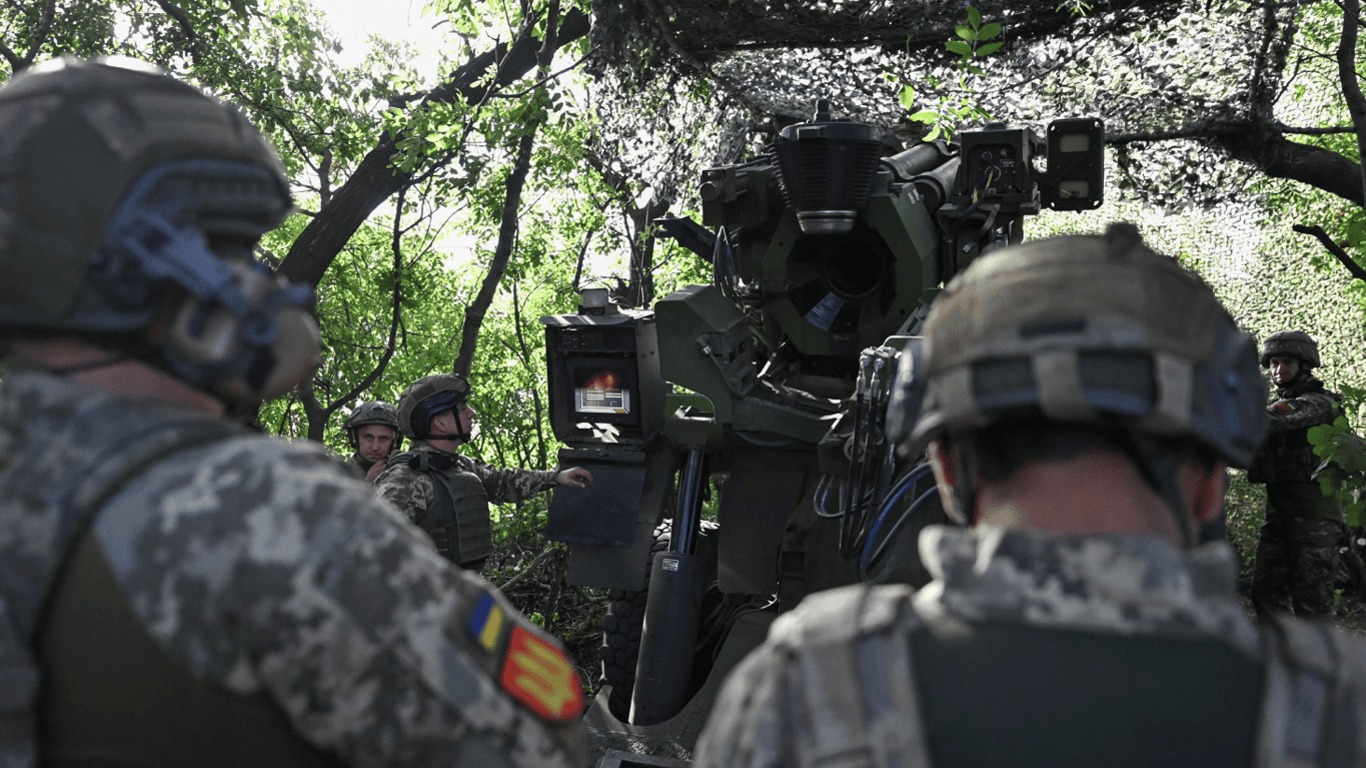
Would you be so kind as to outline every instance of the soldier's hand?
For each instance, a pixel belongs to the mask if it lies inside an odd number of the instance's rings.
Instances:
[[[366,475],[367,481],[372,482],[383,472],[386,467],[387,457],[386,457],[376,461],[368,471]]]
[[[573,467],[562,471],[557,474],[556,479],[557,483],[563,486],[577,487],[582,488],[593,486],[593,479],[591,473],[584,469],[577,467]]]

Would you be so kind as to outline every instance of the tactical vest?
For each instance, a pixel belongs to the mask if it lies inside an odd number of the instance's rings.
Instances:
[[[1270,433],[1256,454],[1248,471],[1248,481],[1254,483],[1310,482],[1314,472],[1321,463],[1307,437],[1309,427]],[[1342,398],[1339,394],[1325,390],[1321,381],[1310,379],[1293,388],[1287,393],[1291,398],[1314,392],[1324,394],[1340,404]],[[1335,416],[1341,414],[1340,405],[1333,411]]]
[[[922,619],[912,610],[908,592],[864,594],[858,621],[848,621],[847,596],[812,595],[804,603],[804,624],[775,625],[772,637],[787,660],[792,697],[783,703],[792,722],[812,724],[795,730],[793,748],[799,765],[856,768],[890,765],[943,766],[1201,766],[1330,766],[1354,764],[1356,703],[1339,689],[1338,661],[1345,653],[1327,626],[1284,620],[1263,631],[1263,657],[1258,659],[1214,639],[1126,636],[1001,623],[965,623],[955,619]]]
[[[244,433],[244,428],[221,419],[178,416],[114,401],[97,410],[85,412],[69,426],[98,458],[87,466],[70,467],[62,481],[33,486],[33,479],[49,476],[53,466],[62,466],[58,439],[12,457],[0,500],[24,499],[26,507],[56,511],[44,547],[0,546],[0,571],[6,575],[0,602],[0,766],[11,768],[67,764],[150,764],[212,766],[259,764],[315,766],[340,764],[294,734],[282,711],[263,695],[244,697],[195,679],[161,652],[121,592],[91,528],[94,518],[129,483],[163,458]]]
[[[493,551],[492,527],[487,493],[476,475],[458,469],[453,456],[433,451],[419,450],[399,454],[389,459],[390,465],[403,463],[415,471],[424,473],[431,479],[435,488],[435,495],[429,507],[420,514],[416,522],[431,538],[440,554],[463,568],[478,570]]]

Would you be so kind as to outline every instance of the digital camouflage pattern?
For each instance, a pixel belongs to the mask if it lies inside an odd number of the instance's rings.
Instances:
[[[1340,559],[1339,546],[1344,533],[1342,506],[1334,499],[1324,496],[1313,474],[1320,462],[1308,441],[1307,432],[1313,426],[1331,423],[1342,414],[1340,395],[1326,390],[1321,380],[1304,373],[1287,387],[1277,387],[1275,400],[1268,405],[1269,433],[1249,472],[1250,482],[1266,484],[1265,521],[1259,533],[1254,566],[1251,597],[1260,615],[1276,610],[1308,617],[1333,615],[1336,576]]]
[[[97,515],[92,533],[133,611],[166,657],[196,679],[245,696],[264,695],[284,712],[298,735],[354,765],[582,766],[584,758],[577,718],[583,701],[576,674],[555,641],[521,618],[487,583],[439,559],[395,510],[376,499],[370,488],[345,476],[325,449],[245,434],[171,455],[128,483]],[[24,561],[36,561],[54,539],[55,506],[48,491],[78,484],[72,475],[96,461],[88,435],[111,410],[149,424],[179,419],[190,428],[205,415],[143,401],[120,400],[108,393],[35,372],[12,372],[0,387],[0,488],[0,554],[20,566],[0,576],[6,599],[25,572]],[[24,458],[43,457],[37,468]]]
[[[368,461],[357,452],[354,452],[349,458],[345,459],[344,464],[359,478],[364,479],[375,462]]]
[[[1025,623],[1042,627],[1138,634],[1217,637],[1252,654],[1259,648],[1255,630],[1233,597],[1236,564],[1231,549],[1219,544],[1181,552],[1159,538],[1143,536],[1054,535],[984,528],[981,533],[935,526],[922,534],[919,547],[934,580],[915,597],[916,611],[928,618],[945,615],[976,622],[997,621]]]
[[[1331,628],[1292,623],[1277,633],[1261,633],[1239,605],[1234,588],[1236,568],[1231,549],[1219,542],[1182,553],[1158,538],[1142,536],[1093,536],[929,527],[920,539],[921,555],[935,580],[917,592],[904,585],[846,587],[814,595],[775,621],[768,638],[726,681],[695,752],[694,768],[790,768],[830,765],[889,768],[933,765],[912,670],[910,635],[923,625],[935,633],[967,632],[972,625],[998,623],[1130,637],[1212,639],[1255,657],[1270,657],[1262,722],[1270,724],[1257,747],[1268,758],[1257,765],[1314,765],[1281,759],[1291,748],[1289,736],[1306,724],[1288,716],[1291,695],[1314,689],[1305,710],[1318,714],[1333,711],[1333,747],[1317,754],[1355,750],[1354,759],[1340,764],[1366,763],[1366,644]],[[1309,685],[1301,686],[1300,668],[1311,668]]]
[[[1309,482],[1320,462],[1313,452],[1307,438],[1307,429],[1322,424],[1329,424],[1342,414],[1340,395],[1326,390],[1322,381],[1308,374],[1303,374],[1289,387],[1276,389],[1276,399],[1266,406],[1269,417],[1268,435],[1249,469],[1249,481],[1255,483],[1294,482]]]
[[[1304,617],[1324,617],[1333,616],[1337,575],[1344,529],[1341,523],[1321,517],[1303,514],[1268,498],[1267,519],[1260,531],[1256,549],[1251,597],[1258,612],[1277,611]],[[1317,484],[1286,484],[1306,493],[1322,495]]]
[[[486,495],[489,502],[498,504],[519,502],[548,490],[556,485],[556,472],[513,468],[494,468],[458,453],[441,450],[425,441],[416,440],[402,453],[391,456],[384,471],[375,481],[376,490],[415,523],[432,504],[436,496],[436,486],[428,473],[412,468],[409,463],[420,451],[450,457],[450,468],[440,471],[457,497],[479,493]]]

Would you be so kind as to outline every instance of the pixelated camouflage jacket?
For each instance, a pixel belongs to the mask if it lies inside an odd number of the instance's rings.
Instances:
[[[920,537],[921,554],[936,579],[916,593],[905,585],[851,586],[814,594],[774,622],[766,642],[748,656],[727,678],[694,753],[693,768],[793,768],[819,765],[905,767],[932,765],[911,663],[911,633],[924,626],[935,632],[958,632],[966,624],[995,622],[1116,635],[1219,640],[1256,657],[1271,655],[1262,717],[1280,717],[1282,728],[1269,736],[1263,752],[1276,753],[1286,738],[1284,716],[1292,688],[1279,652],[1316,665],[1348,731],[1345,743],[1360,754],[1347,764],[1366,764],[1366,641],[1325,626],[1302,623],[1283,626],[1285,641],[1269,639],[1250,620],[1235,597],[1235,557],[1223,542],[1182,553],[1155,537],[1091,537],[1019,532],[976,532],[931,525]],[[1258,765],[1284,765],[1274,758]]]
[[[441,560],[391,506],[379,500],[368,485],[345,476],[325,448],[246,434],[171,455],[128,482],[97,515],[91,530],[123,596],[163,654],[195,678],[244,696],[264,694],[283,710],[297,734],[353,765],[485,765],[582,767],[584,756],[578,716],[583,702],[577,676],[557,642],[526,621],[486,582]],[[69,474],[92,464],[88,427],[111,409],[134,413],[137,422],[210,419],[203,415],[144,401],[122,400],[107,392],[33,372],[12,372],[0,386],[0,486],[36,489],[0,498],[0,554],[21,566],[0,578],[1,590],[53,541],[55,512],[41,490],[73,484]],[[25,459],[43,455],[43,467],[27,466]]]
[[[369,469],[370,462],[366,462],[358,453],[353,452],[349,457],[335,456],[336,460],[345,468],[350,475],[359,479],[365,479],[367,473]]]
[[[1323,382],[1306,374],[1288,388],[1277,388],[1275,400],[1268,405],[1269,423],[1267,438],[1254,458],[1248,474],[1249,481],[1254,483],[1309,482],[1320,462],[1306,436],[1310,427],[1331,423],[1342,414],[1340,394],[1325,390]]]
[[[450,467],[440,471],[456,496],[466,496],[472,490],[481,490],[493,504],[516,503],[555,487],[557,472],[511,468],[494,468],[458,453],[440,449],[425,441],[415,440],[407,450],[390,458],[385,469],[375,480],[375,487],[382,497],[391,502],[413,522],[417,522],[423,512],[431,506],[437,490],[429,473],[413,468],[408,462],[421,452],[438,454],[450,458]]]

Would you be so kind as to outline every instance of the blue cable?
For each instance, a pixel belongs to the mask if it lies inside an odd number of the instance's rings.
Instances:
[[[891,509],[904,493],[930,471],[929,465],[925,464],[910,473],[898,483],[898,488],[888,498],[869,532],[860,561],[866,563],[870,551],[874,542],[878,529]]]

